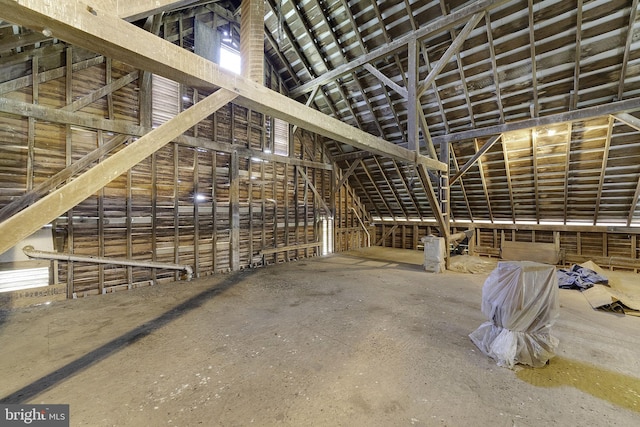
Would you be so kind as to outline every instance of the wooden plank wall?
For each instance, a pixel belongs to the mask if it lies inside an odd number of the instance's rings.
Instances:
[[[59,218],[54,225],[57,250],[75,254],[133,259],[192,265],[197,276],[229,271],[231,267],[231,185],[232,149],[213,149],[211,143],[264,152],[272,148],[270,118],[234,104],[229,104],[187,132],[188,142],[170,143]],[[336,179],[332,170],[307,165],[328,163],[323,142],[317,135],[298,129],[292,136],[289,156],[276,159],[257,158],[242,151],[238,155],[238,196],[240,217],[239,268],[259,266],[319,255],[322,247],[313,244],[321,239],[320,218],[329,214],[322,206],[335,207],[335,251],[341,251],[363,246],[367,240],[352,208],[367,221],[366,212],[347,184],[334,196],[332,180]],[[52,123],[16,115],[0,114],[0,208],[93,150],[123,135],[94,128]],[[53,108],[61,108],[134,71],[131,66],[59,43],[57,50],[49,46],[25,58],[32,66],[19,63],[0,68],[8,80],[0,84],[4,97]],[[180,272],[156,268],[101,265],[78,262],[59,262],[59,281],[67,284],[68,297],[96,294],[179,279]],[[143,95],[139,79],[84,107],[78,112],[140,126]],[[183,109],[207,95],[191,88],[181,87]],[[268,64],[266,81],[273,89],[281,86],[276,71]],[[175,43],[184,44],[180,36]]]
[[[549,230],[514,229],[506,226],[502,227],[497,224],[490,227],[483,227],[475,228],[474,242],[471,246],[473,254],[492,257],[500,257],[500,245],[503,238],[507,241],[547,243],[554,243],[558,238],[560,245],[562,264],[580,263],[588,260],[592,260],[604,268],[621,269],[639,272],[640,268],[640,240],[637,234],[622,232],[600,231],[571,231],[566,229],[556,230],[551,225]],[[431,234],[438,234],[437,227],[428,225],[396,224],[375,224],[375,240],[379,246],[409,249],[421,249],[419,242],[423,236]],[[454,231],[463,231],[462,228]]]

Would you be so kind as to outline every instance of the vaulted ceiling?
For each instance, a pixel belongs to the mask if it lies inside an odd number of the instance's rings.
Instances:
[[[450,164],[447,177],[434,172],[429,177],[445,198],[448,183],[451,218],[463,221],[606,224],[640,226],[640,73],[640,25],[637,0],[381,0],[265,0],[265,53],[284,81],[283,91],[300,102],[394,144],[413,149],[416,143],[422,153]],[[428,219],[434,217],[419,175],[413,163],[361,151],[353,146],[328,140],[329,151],[373,217],[397,219]],[[214,6],[228,10],[230,20],[241,15],[240,1],[199,1],[162,2],[174,6],[163,11],[168,16],[184,14],[195,8]],[[46,35],[24,31],[6,39],[3,49],[12,51],[47,39]],[[17,31],[8,23],[2,23],[3,35]],[[143,27],[145,16],[136,16],[130,20]]]
[[[266,0],[267,55],[277,64],[291,96],[345,122],[397,144],[408,146],[412,127],[408,92],[414,60],[418,73],[418,106],[415,120],[421,122],[420,145],[426,154],[430,138],[439,156],[449,153],[452,218],[463,220],[488,221],[614,223],[640,226],[640,210],[636,209],[640,187],[640,121],[632,113],[640,108],[640,29],[637,0],[592,0],[428,1]],[[333,144],[331,152],[345,170],[358,161],[350,180],[373,215],[398,219],[432,217],[422,186],[415,185],[415,170],[409,165],[359,152],[343,144]],[[413,59],[410,50],[414,40],[417,53]]]

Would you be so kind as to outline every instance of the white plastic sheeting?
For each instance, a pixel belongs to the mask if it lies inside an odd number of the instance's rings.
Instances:
[[[439,273],[446,271],[446,261],[445,263],[446,250],[445,239],[440,237],[430,236],[426,236],[421,239],[424,246],[424,261],[423,265],[426,271],[430,272]]]
[[[551,329],[559,314],[558,286],[555,268],[551,265],[524,261],[511,261],[499,262],[497,268],[492,271],[484,284],[482,292],[482,312],[490,319],[469,335],[471,339],[483,353],[495,359],[500,366],[512,368],[518,363],[535,367],[543,367],[554,355],[559,341],[551,335]]]

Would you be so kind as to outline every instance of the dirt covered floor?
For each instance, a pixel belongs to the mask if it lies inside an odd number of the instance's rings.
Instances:
[[[71,426],[266,426],[277,425],[300,426],[545,426],[640,426],[640,319],[594,311],[578,291],[560,291],[561,314],[554,332],[561,342],[557,355],[546,368],[508,370],[480,353],[467,336],[485,320],[480,310],[481,288],[487,274],[429,274],[420,269],[421,252],[372,248],[366,251],[352,252],[184,282],[168,284],[7,312],[0,318],[0,400],[5,403],[70,403]]]

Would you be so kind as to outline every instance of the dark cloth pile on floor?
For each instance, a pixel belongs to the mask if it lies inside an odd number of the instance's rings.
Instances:
[[[608,279],[594,271],[576,264],[569,269],[558,269],[557,274],[559,287],[563,289],[574,289],[583,290],[588,289],[594,286],[594,284],[608,284]]]

